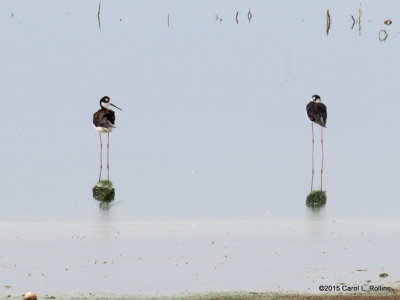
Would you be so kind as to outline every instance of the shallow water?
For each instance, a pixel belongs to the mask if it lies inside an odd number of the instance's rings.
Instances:
[[[397,85],[399,27],[393,14],[399,6],[394,0],[383,3],[361,2],[361,29],[358,23],[352,28],[351,14],[358,19],[360,3],[355,1],[336,3],[305,1],[297,3],[276,3],[228,1],[211,2],[103,1],[101,8],[101,32],[97,20],[98,1],[61,1],[56,5],[50,1],[21,2],[3,1],[0,5],[2,49],[0,79],[2,83],[3,117],[1,168],[2,206],[0,213],[0,294],[14,294],[32,290],[44,293],[100,292],[130,294],[169,294],[185,291],[288,290],[317,292],[320,284],[352,283],[361,284],[368,280],[378,284],[396,285],[399,279],[398,214],[400,206],[397,195],[400,143]],[[325,131],[324,189],[328,198],[325,208],[311,210],[305,204],[311,180],[311,131],[304,107],[316,92],[328,106],[328,127]],[[115,200],[106,207],[93,198],[92,190],[99,178],[98,137],[91,124],[92,114],[99,108],[98,99],[108,94],[123,111],[117,111],[117,128],[111,133],[110,176],[115,192]],[[320,147],[316,126],[316,170],[313,187],[319,188]],[[326,11],[329,7],[331,18],[330,33],[326,35]],[[384,43],[377,38],[381,29],[387,30],[388,37]],[[388,278],[378,278],[381,272],[390,273]],[[387,18],[394,20],[391,26],[383,24]],[[247,17],[250,8],[253,16],[250,23]]]

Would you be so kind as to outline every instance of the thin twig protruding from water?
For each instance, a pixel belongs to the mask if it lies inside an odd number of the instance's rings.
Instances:
[[[239,17],[239,11],[237,11],[236,16],[236,23],[239,24],[238,15]]]
[[[386,40],[388,36],[388,34],[386,30],[386,29],[381,29],[379,32],[378,37],[381,42],[387,41]]]
[[[101,21],[100,16],[101,8],[101,4],[102,0],[99,1],[98,11],[98,15],[97,13],[98,19],[99,30],[101,31]]]
[[[167,20],[167,24],[169,28],[170,26],[170,16],[168,13]]]
[[[359,12],[358,22],[359,30],[359,36],[361,36],[362,29],[361,22],[362,10],[362,6],[360,3]]]
[[[355,24],[356,24],[356,21],[353,15],[351,15],[351,16],[353,23],[351,29],[352,30],[353,29]]]
[[[326,23],[326,34],[329,35],[329,31],[331,26],[331,18],[329,10],[329,8],[326,13],[327,22]]]
[[[359,9],[358,13],[358,17],[356,20],[352,14],[351,16],[353,23],[351,27],[351,31],[354,28],[355,24],[358,24],[358,30],[359,36],[361,36],[362,30],[361,20],[362,12],[362,6],[361,3]]]
[[[247,13],[249,23],[251,23],[252,16],[253,16],[251,12],[251,9],[249,9],[248,14]]]

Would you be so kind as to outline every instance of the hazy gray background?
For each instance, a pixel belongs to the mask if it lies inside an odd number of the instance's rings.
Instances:
[[[398,95],[399,45],[398,2],[362,1],[361,36],[357,25],[351,30],[351,14],[357,19],[360,1],[112,1],[102,0],[101,33],[97,23],[98,1],[4,1],[0,5],[0,71],[2,114],[0,173],[2,197],[0,241],[4,246],[0,254],[6,283],[15,288],[4,293],[36,288],[40,291],[61,292],[97,291],[129,293],[156,293],[204,290],[259,290],[280,288],[317,291],[315,280],[299,280],[299,274],[318,272],[326,260],[322,253],[331,250],[344,268],[332,271],[335,264],[323,266],[332,276],[326,284],[370,279],[386,268],[398,269],[398,248],[392,247],[394,230],[398,235],[400,147],[400,108]],[[92,188],[98,178],[98,134],[92,128],[92,115],[99,107],[98,99],[107,94],[124,112],[117,111],[117,128],[111,135],[111,178],[116,190],[115,204],[105,213],[92,197]],[[311,153],[310,123],[305,115],[305,105],[316,92],[328,106],[328,127],[325,132],[325,170],[324,185],[328,198],[327,206],[317,213],[304,206],[310,183]],[[226,253],[222,246],[216,253],[209,249],[216,230],[233,234],[239,261],[228,263],[230,272],[217,276],[201,244],[223,260]],[[177,273],[176,278],[187,278],[187,283],[163,284],[153,276],[156,269],[162,279],[173,271],[158,262],[169,254],[199,262]],[[102,272],[87,267],[89,274],[65,265],[93,263],[92,249],[107,248],[104,259],[118,261],[119,265]],[[371,256],[359,268],[375,268],[369,278],[352,277],[360,251],[371,251]],[[365,236],[354,247],[351,255],[331,239],[333,231],[348,243],[354,242],[354,234]],[[287,255],[273,257],[259,245],[267,239]],[[140,271],[128,263],[153,251],[158,251]],[[88,245],[75,248],[69,244],[75,235],[92,237]],[[325,15],[328,7],[333,18],[329,37],[325,32]],[[371,248],[371,241],[380,237],[385,254]],[[385,43],[378,40],[378,31],[385,27],[390,35]],[[36,251],[37,256],[31,264],[38,274],[35,278],[26,260]],[[190,230],[202,223],[204,241]],[[109,237],[125,231],[126,236],[114,244]],[[201,273],[200,266],[210,267],[197,282],[191,277]],[[172,238],[166,234],[170,227],[179,226]],[[286,273],[292,268],[297,272],[290,281]],[[308,255],[316,259],[297,266]],[[253,17],[250,25],[246,14],[251,7]],[[37,237],[34,251],[28,237]],[[393,20],[391,27],[382,23],[389,18]],[[123,251],[129,258],[117,260]],[[178,247],[179,243],[188,243],[188,248]],[[78,274],[87,279],[83,286]],[[215,22],[215,13],[224,20]],[[234,21],[239,10],[239,25]],[[315,188],[320,183],[316,175]]]

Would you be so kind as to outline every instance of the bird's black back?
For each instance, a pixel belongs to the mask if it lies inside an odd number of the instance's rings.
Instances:
[[[312,101],[307,104],[306,108],[307,112],[307,116],[308,116],[310,120],[324,127],[326,127],[327,115],[327,110],[326,105],[321,102],[316,102]]]
[[[114,111],[104,108],[102,108],[96,112],[93,116],[93,123],[95,127],[113,128],[115,123],[115,115]]]

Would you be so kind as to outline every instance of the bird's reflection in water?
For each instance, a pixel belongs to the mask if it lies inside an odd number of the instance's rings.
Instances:
[[[100,202],[100,203],[99,207],[103,210],[108,210],[111,206],[111,205],[115,198],[115,188],[113,187],[113,183],[109,180],[99,180],[95,185],[92,190],[94,199]]]
[[[312,206],[307,204],[308,208],[309,206],[309,211],[310,211],[314,214],[320,214],[324,211],[325,205],[326,204],[319,206]]]
[[[306,220],[307,218],[306,227],[307,235],[311,238],[314,244],[312,245],[317,245],[323,240],[326,235],[327,231],[327,213],[325,203],[327,202],[323,200],[324,196],[326,197],[326,193],[317,193],[319,194],[310,193],[307,198],[306,204],[307,208],[306,209]]]
[[[327,199],[326,192],[327,191],[319,190],[313,190],[315,191],[311,191],[307,196],[306,201],[307,208],[308,206],[313,212],[318,213],[326,204]]]

